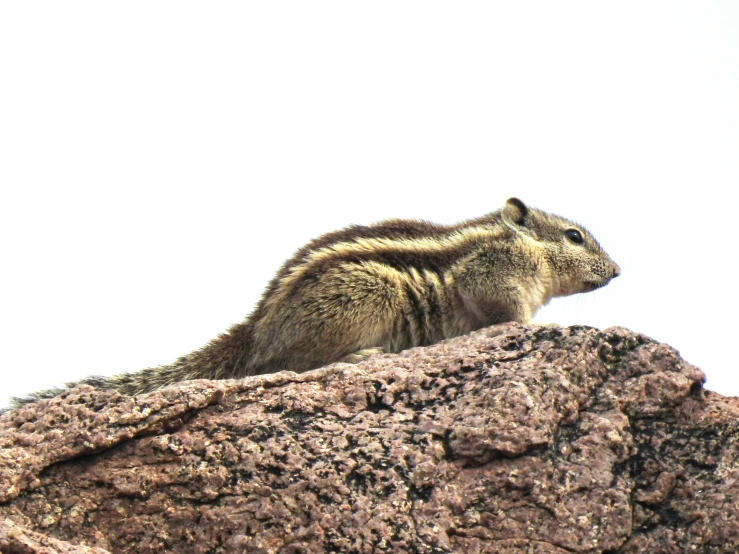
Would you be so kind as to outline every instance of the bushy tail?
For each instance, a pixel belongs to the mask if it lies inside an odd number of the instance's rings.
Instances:
[[[86,384],[102,390],[116,390],[125,395],[131,396],[148,392],[177,382],[201,377],[187,364],[187,358],[183,357],[171,365],[144,369],[136,372],[119,374],[112,376],[91,376],[77,381],[65,383],[63,387],[56,387],[43,390],[21,397],[12,397],[10,403],[10,407],[0,408],[0,414],[27,404],[54,397],[76,386]]]
[[[29,403],[32,403],[44,399],[51,398],[61,393],[75,385],[75,383],[65,383],[66,388],[56,387],[47,389],[40,391],[21,397],[11,397],[9,406],[7,407],[0,408],[0,414],[1,414]]]
[[[170,365],[147,368],[139,371],[111,376],[94,376],[68,383],[62,388],[53,388],[44,390],[22,397],[12,398],[9,408],[0,409],[0,413],[16,408],[26,404],[53,397],[77,385],[87,384],[103,390],[116,390],[128,396],[149,392],[177,382],[195,379],[219,379],[238,378],[258,373],[250,364],[253,339],[252,327],[248,321],[234,326],[226,333],[219,336],[203,348],[180,358]]]

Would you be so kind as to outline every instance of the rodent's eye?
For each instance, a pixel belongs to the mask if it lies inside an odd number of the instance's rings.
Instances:
[[[565,236],[572,242],[576,244],[583,244],[584,240],[581,232],[575,229],[571,229],[566,231],[565,232]]]

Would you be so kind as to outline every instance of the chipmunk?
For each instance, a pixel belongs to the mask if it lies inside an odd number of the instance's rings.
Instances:
[[[366,226],[353,226],[323,235],[307,244],[282,266],[267,288],[253,313],[205,346],[167,365],[115,376],[86,378],[67,387],[83,383],[133,396],[184,380],[237,378],[283,370],[302,372],[340,361],[355,363],[375,353],[394,353],[411,347],[427,345],[490,325],[510,321],[529,323],[537,310],[553,298],[596,290],[620,275],[620,269],[586,229],[566,219],[529,207],[517,198],[509,198],[502,209],[478,218],[447,226],[416,220],[389,220]],[[14,406],[59,394],[62,389],[52,389],[14,400]]]

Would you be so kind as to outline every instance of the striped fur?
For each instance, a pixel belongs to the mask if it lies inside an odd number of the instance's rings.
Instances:
[[[585,292],[605,285],[621,271],[584,228],[568,220],[526,206],[521,200],[509,199],[504,208],[483,217],[448,226],[413,220],[390,220],[367,226],[352,226],[317,238],[298,251],[276,274],[253,313],[203,348],[177,360],[173,364],[107,378],[93,377],[80,381],[101,388],[114,388],[125,394],[140,394],[181,380],[235,378],[281,370],[304,371],[338,361],[356,362],[375,352],[396,352],[410,347],[426,345],[496,323],[513,320],[526,323],[553,297]],[[17,400],[15,405],[58,394],[58,388]],[[580,234],[582,243],[572,242],[573,230]]]

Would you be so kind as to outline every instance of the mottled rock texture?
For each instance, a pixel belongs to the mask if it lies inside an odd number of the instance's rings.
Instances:
[[[80,386],[57,398],[0,415],[0,548],[1,552],[362,553],[387,552],[432,553],[739,552],[739,401],[702,390],[703,373],[681,359],[674,349],[624,329],[529,327],[508,323],[426,348],[372,358],[356,366],[340,364],[299,375],[286,372],[238,381],[195,381],[133,398]]]

